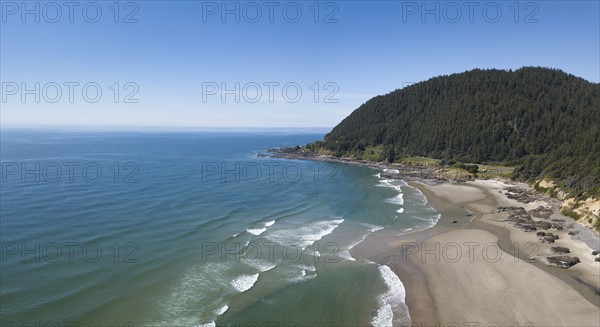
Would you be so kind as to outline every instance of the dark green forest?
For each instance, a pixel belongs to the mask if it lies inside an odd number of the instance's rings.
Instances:
[[[374,146],[383,146],[383,159],[392,162],[408,156],[423,156],[469,163],[499,163],[516,167],[513,178],[528,181],[546,177],[556,180],[560,187],[576,195],[600,195],[600,86],[556,69],[525,67],[515,71],[478,69],[458,74],[439,76],[368,100],[325,136],[324,141],[310,144],[309,149],[329,152],[336,156],[350,156],[361,157]]]

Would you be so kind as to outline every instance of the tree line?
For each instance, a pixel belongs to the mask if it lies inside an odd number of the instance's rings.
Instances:
[[[496,163],[515,166],[514,178],[527,181],[546,177],[557,181],[561,188],[576,194],[600,195],[600,84],[593,83],[556,69],[533,67],[525,67],[515,71],[477,69],[457,74],[440,76],[368,100],[340,123],[321,141],[309,144],[307,148],[314,151],[326,151],[337,156],[350,156],[369,159],[377,151],[380,159],[392,162],[411,156],[422,156],[468,163]]]

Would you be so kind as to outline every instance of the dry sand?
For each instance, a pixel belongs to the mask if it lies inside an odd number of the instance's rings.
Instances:
[[[526,233],[505,222],[503,214],[495,212],[498,206],[520,206],[529,210],[545,203],[523,204],[507,198],[500,192],[507,185],[492,181],[478,181],[473,183],[458,185],[445,184],[436,186],[418,185],[429,197],[468,209],[476,214],[476,218],[464,227],[437,226],[428,231],[412,234],[394,242],[394,246],[403,249],[389,264],[400,277],[406,288],[408,306],[414,326],[495,326],[593,326],[600,326],[600,263],[593,261],[592,250],[587,244],[569,237],[566,230],[553,233],[561,235],[555,244],[541,244],[534,233]],[[582,262],[567,270],[541,264],[550,253],[550,246],[564,246],[572,250],[570,256],[578,256]],[[532,257],[539,260],[523,260]]]

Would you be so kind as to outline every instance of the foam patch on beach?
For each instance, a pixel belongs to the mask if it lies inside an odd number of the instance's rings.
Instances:
[[[264,223],[265,227],[269,227],[275,224],[276,221],[274,220],[270,221]]]
[[[234,288],[240,292],[245,292],[251,289],[258,280],[259,276],[258,272],[257,274],[249,275],[242,275],[238,277],[231,282],[231,284]]]
[[[423,225],[416,226],[403,229],[401,233],[397,234],[399,236],[408,234],[428,229],[436,225],[439,220],[441,219],[441,215],[439,212],[428,217],[422,217],[424,218],[412,216],[414,220],[424,221]]]
[[[380,295],[379,300],[380,306],[375,317],[372,320],[372,325],[375,327],[385,326],[410,325],[410,318],[408,308],[405,303],[405,298],[406,294],[404,286],[398,277],[388,266],[380,265],[378,268],[381,276],[388,289],[386,292]]]
[[[356,241],[348,245],[348,248],[342,250],[338,253],[338,257],[350,261],[356,261],[356,259],[355,258],[351,256],[350,251],[351,249],[362,242],[366,238],[366,234],[362,239]]]
[[[415,187],[410,187],[418,194],[418,198],[419,200],[421,205],[427,205],[428,203],[427,198],[423,192],[417,188]]]
[[[433,219],[431,221],[431,227],[437,224],[437,223],[441,218],[441,213],[437,213],[439,214],[434,215]]]
[[[368,224],[360,224],[368,228],[368,231],[360,237],[346,246],[346,248],[341,250],[338,255],[340,257],[349,261],[356,261],[356,260],[350,253],[351,250],[358,245],[363,242],[366,238],[368,236],[374,232],[375,232],[384,228],[384,227],[376,225]]]

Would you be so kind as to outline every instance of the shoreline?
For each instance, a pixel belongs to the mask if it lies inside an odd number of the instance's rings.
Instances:
[[[537,244],[535,234],[524,232],[506,223],[501,213],[495,212],[498,205],[514,204],[506,198],[484,180],[463,184],[442,184],[434,186],[412,181],[411,186],[419,188],[435,208],[443,214],[437,225],[427,230],[399,237],[393,244],[399,251],[388,263],[405,285],[407,305],[414,325],[457,324],[477,323],[481,326],[490,323],[521,326],[530,323],[540,326],[596,326],[600,315],[600,262],[594,262],[590,247],[580,241],[560,237],[560,245],[568,247],[581,256],[582,262],[568,269],[554,267],[542,262],[548,254],[547,250],[556,244]],[[446,206],[453,206],[471,211],[476,215],[470,222],[453,227],[447,216],[444,220],[444,211]]]
[[[388,265],[403,283],[406,291],[406,302],[413,326],[443,326],[452,323],[456,326],[482,326],[488,324],[519,326],[596,326],[600,320],[600,262],[594,261],[593,250],[600,250],[600,235],[590,228],[562,215],[557,200],[531,190],[526,184],[493,180],[457,181],[437,176],[434,169],[403,166],[341,158],[297,154],[293,149],[291,153],[277,152],[272,158],[318,161],[364,166],[381,170],[401,170],[381,173],[382,178],[401,179],[422,192],[433,207],[442,214],[437,224],[430,228],[404,235],[386,235],[380,233],[357,247],[353,252],[380,264]],[[567,269],[551,265],[547,261],[548,256],[578,256],[580,262]],[[542,243],[543,237],[537,235],[537,229],[532,227],[538,227],[545,232],[559,237],[551,243]],[[552,247],[569,248],[570,254],[552,254]],[[528,218],[527,224],[515,220],[514,216]]]

